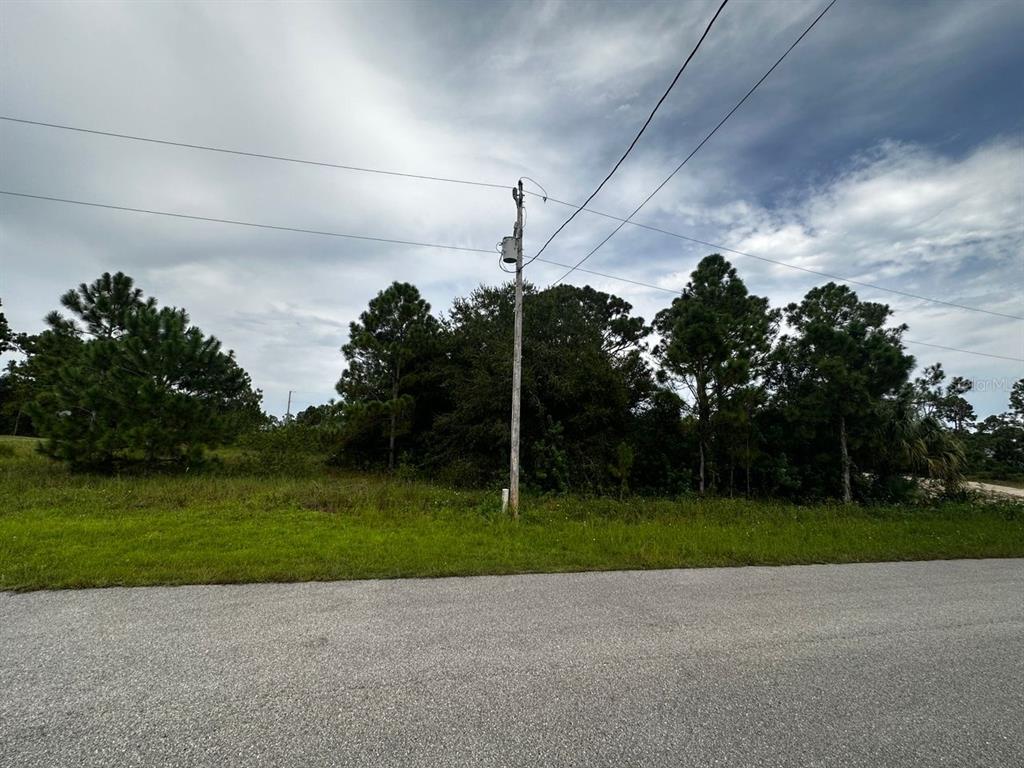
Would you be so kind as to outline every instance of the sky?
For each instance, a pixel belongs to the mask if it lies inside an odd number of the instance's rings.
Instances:
[[[525,175],[558,200],[582,202],[620,157],[713,15],[718,2],[313,3],[18,3],[0,3],[0,114],[17,118],[348,165],[511,185]],[[1002,314],[1024,315],[1024,23],[1024,3],[987,0],[883,2],[840,0],[757,91],[636,217],[636,221],[760,257]],[[476,287],[503,282],[496,255],[372,242],[115,211],[0,195],[0,299],[14,330],[37,332],[63,292],[106,271],[124,271],[162,304],[188,308],[192,321],[233,349],[273,414],[283,414],[291,390],[293,412],[333,397],[349,327],[373,296],[394,280],[413,282],[439,314]],[[0,188],[15,192],[332,232],[487,249],[512,231],[516,211],[509,190],[384,176],[151,144],[0,121]],[[731,0],[630,156],[590,206],[624,218],[669,174],[804,30],[826,2]],[[857,286],[861,298],[889,303],[909,340],[1024,359],[1024,322]],[[628,225],[590,258],[584,268],[676,290],[712,248]],[[970,398],[981,415],[1005,410],[1011,384],[1024,375],[1024,363],[907,343],[921,366],[941,361],[948,373],[975,380]],[[751,291],[782,307],[824,281],[823,277],[726,251]],[[584,211],[552,242],[543,257],[574,264],[615,228],[617,222]],[[566,281],[621,295],[648,321],[673,298],[664,291],[576,271]],[[572,209],[528,197],[524,251],[533,254]],[[526,279],[543,288],[566,270],[535,261]]]

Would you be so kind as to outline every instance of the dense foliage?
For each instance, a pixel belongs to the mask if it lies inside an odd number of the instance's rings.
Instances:
[[[911,381],[915,361],[902,346],[906,326],[895,323],[888,305],[863,301],[850,288],[832,283],[814,288],[800,301],[779,309],[749,292],[733,265],[717,254],[702,259],[682,293],[648,323],[624,299],[586,287],[525,288],[521,450],[524,482],[536,491],[616,494],[702,494],[880,501],[902,500],[919,492],[920,482],[955,495],[964,476],[1024,478],[1024,379],[1013,386],[1009,411],[980,421],[965,397],[974,384],[933,364]],[[259,396],[230,353],[190,324],[183,309],[161,308],[120,273],[70,291],[60,299],[68,317],[51,312],[45,332],[15,335],[0,321],[0,345],[23,353],[0,378],[0,431],[46,436],[46,452],[75,466],[110,467],[128,462],[192,464],[204,447],[233,441],[256,467],[299,475],[311,471],[326,454],[334,464],[426,476],[461,485],[500,484],[507,478],[513,318],[513,286],[480,287],[438,316],[411,284],[396,282],[381,291],[351,326],[335,402],[311,407],[284,422],[259,414]]]
[[[702,259],[682,294],[647,324],[623,299],[585,287],[526,288],[524,302],[522,456],[525,481],[537,490],[626,493],[709,493],[876,500],[903,498],[915,491],[916,478],[930,478],[952,494],[975,459],[1008,468],[1021,460],[1023,424],[1011,414],[990,419],[972,433],[973,410],[963,397],[972,384],[957,376],[946,386],[941,365],[931,366],[913,383],[909,378],[916,362],[901,343],[906,326],[894,324],[888,305],[862,301],[851,289],[832,283],[812,289],[801,302],[773,310],[766,298],[751,295],[733,266],[718,254]],[[455,301],[449,313],[434,320],[414,287],[396,282],[372,301],[343,349],[348,365],[337,387],[342,401],[317,414],[317,423],[337,436],[336,460],[360,467],[393,465],[463,483],[501,482],[507,472],[513,312],[513,286],[483,287]],[[395,330],[415,327],[415,339]]]
[[[11,363],[3,380],[3,391],[16,393],[19,411],[31,419],[32,428],[45,438],[44,452],[75,466],[102,469],[128,464],[193,464],[201,458],[204,447],[227,443],[260,419],[260,396],[230,352],[223,352],[219,341],[191,325],[185,310],[159,306],[154,298],[145,298],[128,275],[106,273],[90,285],[83,284],[60,297],[68,317],[55,310],[46,319],[48,328],[40,334],[18,337],[17,342],[26,359]]]

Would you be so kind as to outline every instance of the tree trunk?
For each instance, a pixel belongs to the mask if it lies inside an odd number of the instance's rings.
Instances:
[[[394,471],[395,449],[396,415],[395,410],[395,398],[393,398],[390,419],[389,450],[389,456],[388,467],[389,471]]]
[[[750,498],[750,471],[751,467],[750,456],[750,443],[749,428],[746,437],[745,467],[746,483],[746,497]]]
[[[389,472],[394,471],[395,459],[396,425],[397,425],[397,406],[399,383],[399,370],[397,366],[392,381],[392,395],[390,413],[389,448],[389,457],[388,466]]]
[[[699,493],[702,497],[705,492],[705,459],[704,442],[703,437],[701,437],[699,450],[700,454],[699,475]]]
[[[706,475],[708,467],[708,435],[710,424],[710,413],[706,383],[703,376],[697,375],[697,407],[700,460],[699,492],[702,497],[707,489]]]
[[[852,500],[850,470],[850,461],[847,446],[847,439],[845,417],[840,415],[839,428],[840,426],[840,443],[842,476],[843,502],[849,504]]]

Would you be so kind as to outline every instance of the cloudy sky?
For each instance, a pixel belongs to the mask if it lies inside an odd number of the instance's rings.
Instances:
[[[556,199],[582,202],[629,143],[718,5],[702,1],[665,3],[110,3],[4,2],[0,7],[2,74],[0,115],[350,165],[511,185],[522,175],[536,180]],[[637,217],[637,221],[763,257],[1010,315],[1024,314],[1024,4],[1013,1],[875,2],[840,0],[772,76]],[[297,409],[332,397],[349,323],[390,280],[413,281],[440,313],[460,294],[504,278],[492,256],[241,227],[0,196],[0,298],[15,330],[35,331],[64,290],[107,271],[124,270],[161,303],[187,307],[196,323],[234,349],[273,413],[282,413],[290,389]],[[10,191],[251,222],[487,249],[511,231],[515,208],[509,191],[389,177],[161,146],[0,121],[0,188]],[[591,206],[624,217],[678,164],[820,12],[824,1],[731,1],[632,155]],[[862,297],[889,302],[916,341],[1024,359],[1024,322],[858,287]],[[676,289],[710,247],[628,226],[586,262],[588,269]],[[908,344],[922,365],[941,360],[949,372],[977,379],[973,400],[981,414],[1004,410],[1010,382],[1024,375],[1022,363]],[[823,281],[812,274],[728,253],[751,289],[781,306]],[[544,254],[558,262],[574,263],[616,227],[615,221],[583,212]],[[648,319],[672,298],[665,292],[577,272],[568,281],[621,294]],[[530,197],[525,242],[527,255],[537,249],[571,209]],[[537,261],[527,278],[542,287],[565,271]]]

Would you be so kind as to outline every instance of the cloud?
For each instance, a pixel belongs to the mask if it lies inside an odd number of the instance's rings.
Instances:
[[[806,191],[799,202],[775,210],[737,202],[731,209],[737,217],[725,226],[736,249],[866,281],[882,283],[1002,312],[1020,312],[1020,255],[1024,242],[1019,194],[1021,180],[1020,147],[1009,141],[997,141],[981,146],[963,158],[953,159],[914,145],[886,142],[854,159],[848,168],[827,183]],[[772,267],[773,272],[781,276],[783,267]]]
[[[998,138],[957,159],[919,146],[887,141],[849,160],[845,168],[826,182],[791,192],[791,203],[773,208],[742,199],[712,206],[693,201],[657,218],[658,225],[677,232],[697,231],[703,238],[743,252],[865,282],[1009,314],[1024,314],[1024,207],[1021,200],[1022,158],[1018,142]],[[888,303],[896,310],[895,321],[910,323],[909,339],[1017,358],[1024,358],[1024,322],[972,312],[853,285],[862,298]],[[769,296],[776,306],[799,299],[810,286],[828,279],[725,251],[753,292]],[[910,349],[922,363],[945,359],[950,370],[990,383],[1012,381],[1024,374],[1023,365],[911,344]],[[690,245],[687,266],[655,272],[647,279],[665,288],[680,289],[696,261],[712,248]],[[982,412],[1005,409],[1008,387],[988,386],[974,395]],[[665,299],[622,287],[619,292],[634,293],[639,307],[647,309]],[[616,272],[612,257],[596,268]],[[654,262],[669,265],[679,257],[667,257]],[[634,240],[626,249],[639,250]],[[645,242],[658,235],[644,234]]]
[[[718,5],[705,0],[692,3],[280,4],[1,3],[0,112],[28,118],[281,155],[508,184],[528,174],[560,199],[582,201],[618,158]],[[756,253],[959,301],[1012,308],[1020,283],[1021,101],[1010,97],[1006,74],[1024,67],[1024,15],[1018,3],[954,4],[839,3],[757,93],[644,210],[639,219]],[[274,412],[282,413],[289,389],[326,400],[340,372],[347,327],[375,293],[395,279],[416,283],[438,313],[477,285],[505,279],[492,256],[353,241],[0,198],[0,286],[6,315],[19,330],[36,330],[63,290],[106,271],[125,270],[163,303],[187,307],[196,323],[235,350]],[[515,212],[508,190],[414,182],[0,123],[0,176],[8,189],[209,216],[487,249],[511,230]],[[625,216],[665,177],[806,26],[820,2],[730,4],[635,151],[594,203],[602,211]],[[627,226],[587,263],[596,270],[678,288],[708,248]],[[892,302],[922,340],[1021,356],[1019,326],[894,297]],[[800,297],[816,278],[737,256],[733,259],[752,288],[780,304]],[[617,224],[584,212],[560,235],[546,255],[569,264],[583,256]],[[649,318],[669,300],[669,294],[592,275],[571,277],[622,294]],[[529,198],[526,250],[538,248],[570,210]],[[942,354],[952,373],[1020,376],[1013,364]],[[528,278],[542,286],[565,270],[536,262]]]

